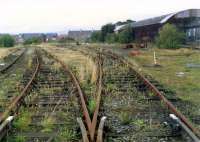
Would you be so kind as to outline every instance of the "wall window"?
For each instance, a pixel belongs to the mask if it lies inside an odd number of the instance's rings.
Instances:
[[[199,40],[200,38],[200,27],[196,28],[191,28],[186,30],[186,32],[187,40],[192,41]]]

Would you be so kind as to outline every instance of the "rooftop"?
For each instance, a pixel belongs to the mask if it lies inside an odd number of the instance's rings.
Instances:
[[[142,20],[135,22],[131,23],[131,26],[135,28],[136,27],[141,27],[150,25],[159,24],[163,24],[167,22],[167,21],[173,17],[180,18],[195,17],[200,17],[200,9],[190,9],[186,10],[177,12],[164,15],[160,16],[147,19]],[[122,28],[124,27],[119,27]]]

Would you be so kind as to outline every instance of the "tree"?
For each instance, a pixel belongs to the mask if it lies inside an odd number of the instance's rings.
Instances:
[[[129,24],[124,30],[119,33],[118,34],[118,41],[121,43],[129,43],[133,41],[134,39],[134,33],[133,29]]]
[[[159,32],[159,34],[157,38],[156,39],[156,45],[160,48],[178,48],[180,44],[184,42],[185,36],[184,32],[178,30],[175,25],[169,24],[167,24],[163,26]]]
[[[11,35],[8,34],[0,36],[0,46],[7,47],[13,47],[15,43],[15,40]]]
[[[90,38],[92,42],[100,42],[101,40],[102,35],[101,37],[101,31],[95,31],[97,32],[93,32]]]
[[[126,22],[127,24],[135,22],[136,21],[130,20],[132,19],[127,19]]]
[[[111,33],[107,34],[105,41],[108,43],[113,43],[118,42],[118,36],[114,33]]]
[[[114,24],[117,26],[119,26],[132,23],[136,21],[134,21],[130,19],[125,20],[127,21],[119,21]]]
[[[110,23],[109,24],[105,24],[107,25],[102,26],[101,31],[101,41],[104,42],[105,42],[105,41],[107,34],[109,34],[114,33],[115,27],[115,25]]]

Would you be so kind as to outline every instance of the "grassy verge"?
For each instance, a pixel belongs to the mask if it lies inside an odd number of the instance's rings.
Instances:
[[[189,63],[190,64],[200,65],[200,52],[198,51],[187,49],[170,50],[160,49],[148,49],[150,50],[145,50],[141,51],[141,55],[134,57],[129,57],[129,58],[132,62],[136,62],[140,68],[140,71],[151,75],[157,80],[164,84],[168,85],[169,87],[177,92],[177,94],[181,99],[189,101],[199,105],[200,101],[200,68],[196,68],[188,67]],[[162,66],[158,68],[148,67],[148,66],[153,64],[153,56],[154,50],[156,53],[158,65],[159,64]]]

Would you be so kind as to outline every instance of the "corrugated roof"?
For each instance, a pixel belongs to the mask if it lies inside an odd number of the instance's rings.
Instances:
[[[169,14],[165,15],[157,17],[147,19],[132,23],[131,26],[135,27],[139,27],[148,25],[152,25],[166,22],[173,14]]]
[[[188,9],[186,10],[185,10],[169,14],[157,17],[147,19],[135,22],[131,24],[131,26],[136,27],[140,27],[149,25],[160,24],[166,23],[168,20],[174,16],[179,17],[183,17],[181,18],[188,17],[200,17],[200,9]]]
[[[176,18],[180,18],[180,17],[182,18],[187,17],[185,18],[190,17],[200,17],[200,9],[189,9],[185,10],[169,14],[160,16],[158,17],[151,18],[135,22],[131,23],[131,26],[134,28],[146,26],[150,25],[159,24],[163,24],[165,23],[170,19],[175,16]],[[119,30],[123,29],[123,28],[127,25],[123,26],[117,29]]]

